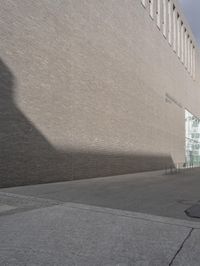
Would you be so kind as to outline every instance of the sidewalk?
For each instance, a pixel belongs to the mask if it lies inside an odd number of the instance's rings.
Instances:
[[[10,203],[13,195],[14,200],[23,201],[22,208],[18,205],[9,210],[1,212],[0,221],[0,233],[1,237],[0,250],[0,265],[70,265],[84,266],[105,265],[137,265],[135,266],[188,265],[195,266],[199,265],[199,259],[200,223],[185,221],[176,219],[159,217],[131,212],[71,203],[61,203],[50,201],[18,196],[10,194],[6,194],[1,193],[1,197],[7,198]]]
[[[57,200],[63,202],[71,202],[117,209],[125,210],[175,218],[192,220],[183,213],[186,209],[195,204],[200,200],[200,168],[195,168],[182,171],[179,173],[165,176],[164,171],[159,171],[140,173],[118,176],[72,181],[20,187],[4,189],[0,189],[0,191],[54,200]]]
[[[182,210],[192,202],[197,200],[199,188],[198,186],[199,179],[198,169],[171,176],[165,176],[160,172],[155,172],[123,176],[40,185],[5,189],[0,189],[0,265],[52,265],[103,266],[114,265],[123,266],[127,265],[146,266],[178,265],[183,266],[199,266],[200,256],[200,220],[187,217]],[[178,199],[181,195],[186,200],[185,205],[177,202],[176,195]],[[165,203],[161,211],[161,205]],[[180,215],[179,219],[175,218]]]

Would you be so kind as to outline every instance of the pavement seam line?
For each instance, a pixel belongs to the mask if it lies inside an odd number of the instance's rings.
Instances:
[[[198,225],[198,227],[194,227],[194,224],[190,225],[189,226],[190,221],[189,220],[187,225],[178,223],[179,222],[169,222],[158,220],[155,218],[145,218],[141,216],[135,216],[130,214],[114,213],[113,210],[119,210],[117,209],[111,209],[97,206],[85,205],[90,207],[92,208],[85,208],[81,206],[78,204],[80,206],[74,206],[70,205],[69,207],[72,209],[78,209],[87,211],[91,211],[99,213],[106,213],[114,216],[118,216],[130,218],[139,220],[150,221],[152,222],[164,224],[176,226],[193,229],[200,229]],[[104,208],[104,210],[96,209],[98,208]],[[167,217],[160,217],[163,218],[169,218]],[[120,210],[118,211],[124,211],[122,210],[118,209]],[[173,218],[171,218],[175,220],[177,219]],[[142,213],[137,213],[140,214],[144,214]],[[68,203],[70,202],[65,202]],[[127,212],[129,212],[128,210]],[[155,217],[157,217],[156,215]],[[184,219],[183,221],[185,221]]]
[[[169,266],[172,266],[176,258],[179,254],[183,248],[186,242],[191,236],[192,233],[194,229],[193,227],[189,232],[185,238],[177,251],[171,260],[169,264]]]
[[[15,208],[12,209],[3,211],[1,212],[0,210],[0,217],[11,215],[24,212],[32,211],[36,209],[46,208],[49,207],[61,205],[64,203],[57,200],[48,199],[36,197],[23,195],[5,192],[0,192],[0,205],[3,203],[11,206]],[[11,202],[6,202],[9,200],[11,200]],[[17,200],[17,205],[16,203]]]
[[[0,198],[1,196],[11,198],[11,199],[15,198],[25,200],[32,200],[36,202],[41,201],[39,202],[56,203],[58,204],[63,203],[62,201],[49,199],[39,197],[24,195],[12,193],[6,192],[1,192],[0,190]]]
[[[128,211],[124,211],[127,213],[116,213],[113,211],[123,211],[125,210],[112,209],[100,206],[87,205],[78,203],[72,203],[72,205],[71,206],[71,202],[64,202],[59,200],[55,200],[32,196],[30,196],[18,194],[6,192],[0,192],[0,196],[6,196],[12,198],[24,199],[33,200],[37,203],[38,201],[44,203],[52,203],[50,204],[59,206],[65,204],[70,204],[69,208],[75,209],[79,209],[87,211],[92,210],[93,212],[102,213],[108,213],[111,215],[117,216],[126,217],[139,220],[149,221],[157,223],[179,226],[187,228],[192,228],[199,229],[200,225],[198,226],[193,225],[195,224],[189,224],[194,222],[187,221],[189,222],[186,224],[180,224],[179,222],[175,221],[171,222],[167,221],[163,221],[155,218],[157,217],[150,217],[153,215],[148,215],[149,217],[136,216],[132,213]],[[32,208],[27,211],[32,211]],[[136,213],[141,215],[143,213]],[[51,206],[44,206],[47,207],[53,207]],[[6,213],[9,214],[14,214],[12,213]],[[89,208],[85,207],[88,206]],[[101,209],[103,208],[104,210]]]

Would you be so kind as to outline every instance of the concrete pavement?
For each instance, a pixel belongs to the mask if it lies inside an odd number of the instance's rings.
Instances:
[[[28,265],[75,265],[79,266],[110,265],[117,265],[121,266],[130,265],[142,266],[179,265],[188,265],[197,266],[200,261],[195,261],[199,248],[192,252],[196,257],[188,257],[187,253],[190,254],[191,246],[198,243],[200,223],[186,221],[168,218],[159,217],[125,211],[111,209],[71,203],[62,203],[50,206],[53,202],[46,201],[38,203],[36,198],[36,203],[32,205],[32,209],[24,211],[25,204],[21,210],[19,206],[12,210],[1,212],[0,223],[0,233],[1,237],[0,252],[0,265],[11,265],[15,266]],[[24,200],[34,202],[34,198],[24,197]],[[183,263],[187,260],[187,264]]]
[[[148,172],[119,176],[73,181],[21,187],[2,189],[0,191],[8,192],[17,194],[37,197],[65,202],[71,202],[98,206],[144,213],[181,219],[186,219],[191,220],[191,218],[187,217],[184,212],[186,209],[195,204],[200,200],[200,168],[183,170],[179,173],[171,175],[165,175],[163,171]]]
[[[105,178],[86,180],[4,189],[0,189],[0,265],[63,265],[92,266],[96,265],[103,266],[114,265],[123,266],[127,265],[146,266],[178,265],[183,266],[199,266],[200,256],[200,220],[187,217],[184,213],[184,209],[198,200],[199,169],[194,169],[170,176],[165,175],[161,172],[155,172]]]

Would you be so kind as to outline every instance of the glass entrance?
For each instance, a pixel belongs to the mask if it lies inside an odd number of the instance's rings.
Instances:
[[[186,167],[192,167],[199,166],[200,164],[200,119],[199,119],[192,114],[186,110],[185,111],[185,135],[186,139],[185,141],[186,161]]]

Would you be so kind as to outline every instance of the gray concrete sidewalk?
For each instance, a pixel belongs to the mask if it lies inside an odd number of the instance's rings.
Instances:
[[[110,266],[114,265],[123,266],[127,265],[146,266],[163,266],[168,265],[191,266],[199,266],[200,256],[200,220],[190,218],[185,215],[184,210],[199,201],[200,169],[193,169],[173,175],[164,175],[161,171],[122,176],[49,184],[2,189],[0,189],[0,265],[32,265],[45,265]]]
[[[6,193],[1,193],[1,197],[11,205],[12,198],[19,203],[12,207],[14,208],[1,211],[0,222],[0,234],[1,238],[0,247],[0,265],[11,265],[15,266],[28,265],[57,265],[96,266],[114,265],[123,266],[127,265],[146,266],[178,265],[183,266],[199,266],[200,252],[199,244],[200,238],[200,223],[181,220],[118,210],[72,203],[62,203],[44,200],[31,197],[14,195]],[[30,208],[25,210],[25,205]],[[21,208],[19,202],[23,203]]]
[[[181,219],[186,219],[191,220],[191,218],[187,217],[184,212],[185,210],[200,200],[200,168],[193,169],[185,170],[179,173],[171,175],[165,175],[163,171],[159,171],[133,174],[128,175],[84,180],[47,184],[21,187],[2,189],[0,191],[9,192],[22,195],[34,196],[54,200],[58,200],[64,202],[71,202],[98,206],[144,213]]]

